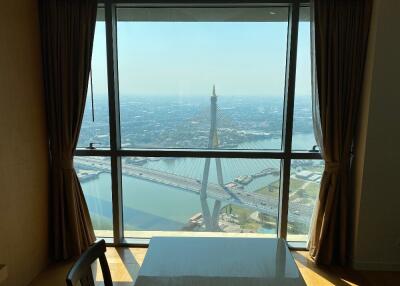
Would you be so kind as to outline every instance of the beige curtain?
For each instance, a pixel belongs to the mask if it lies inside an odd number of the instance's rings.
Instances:
[[[353,194],[350,178],[351,158],[358,108],[361,94],[370,23],[372,0],[315,0],[312,6],[312,28],[315,47],[314,54],[315,81],[313,100],[314,109],[313,118],[318,140],[321,146],[325,163],[325,168],[322,178],[319,196],[316,207],[316,214],[313,222],[310,240],[310,254],[318,264],[347,264],[349,257],[351,240],[350,235],[350,211]]]
[[[87,207],[79,181],[73,167],[73,158],[78,138],[84,111],[89,75],[97,8],[97,0],[40,0],[39,5],[42,42],[43,73],[47,115],[50,159],[50,230],[51,252],[55,260],[66,259],[78,255],[83,251],[95,240],[95,236]]]

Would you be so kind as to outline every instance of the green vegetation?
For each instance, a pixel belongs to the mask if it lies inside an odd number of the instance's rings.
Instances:
[[[259,228],[263,227],[267,228],[276,227],[276,218],[263,214],[256,216],[261,221],[256,221],[249,216],[255,211],[251,210],[245,208],[234,205],[227,205],[220,211],[225,213],[237,215],[241,229],[251,230],[256,232]]]
[[[291,177],[290,182],[290,192],[295,192],[293,191],[301,192],[301,197],[307,197],[314,198],[319,191],[320,184],[315,182],[307,181]]]
[[[297,190],[303,187],[303,186],[306,182],[304,180],[296,179],[292,177],[290,179],[290,191]]]
[[[254,211],[244,208],[234,205],[228,205],[223,208],[222,208],[221,212],[225,212],[225,213],[237,215],[240,225],[243,225],[247,223],[252,212],[254,212]]]
[[[315,197],[319,190],[319,188],[320,184],[316,182],[312,182],[292,177],[290,179],[290,192],[296,191],[299,190],[306,191],[302,193],[306,196],[313,197]],[[266,186],[261,188],[255,191],[258,193],[269,196],[274,197],[279,197],[279,191],[280,181],[279,179]]]
[[[256,192],[263,195],[274,198],[278,198],[279,196],[279,180],[277,180],[266,186],[262,187],[256,190],[255,192]]]
[[[254,211],[248,209],[233,205],[226,205],[221,211],[221,212],[225,212],[231,214],[237,215],[241,229],[244,229],[256,231],[261,227],[261,224],[251,219],[250,216]]]

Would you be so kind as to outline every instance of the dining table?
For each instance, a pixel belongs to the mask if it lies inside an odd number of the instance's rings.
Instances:
[[[148,250],[135,282],[135,286],[212,286],[276,286],[291,285],[295,286],[306,285],[292,256],[285,240],[278,238],[220,237],[153,237],[150,241]]]

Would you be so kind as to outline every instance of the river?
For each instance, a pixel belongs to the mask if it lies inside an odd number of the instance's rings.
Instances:
[[[127,176],[122,177],[124,229],[129,230],[180,230],[194,214],[201,212],[200,200],[198,195],[171,187]],[[95,179],[83,182],[82,186],[95,229],[112,229],[112,214],[111,177],[109,173],[102,173]],[[268,168],[280,169],[280,160],[264,159],[221,159],[224,184],[233,181],[237,176],[254,174]],[[159,170],[193,178],[202,179],[205,159],[201,158],[174,158],[148,161],[143,167]],[[308,149],[314,144],[314,138],[312,134],[297,134],[293,139],[296,149]],[[278,177],[270,175],[255,179],[245,187],[244,191],[254,191],[278,179]],[[243,147],[269,146],[276,149],[280,144],[280,140],[269,139],[257,142],[246,143]],[[217,183],[217,179],[215,159],[211,159],[209,182]],[[211,210],[214,200],[208,199]]]

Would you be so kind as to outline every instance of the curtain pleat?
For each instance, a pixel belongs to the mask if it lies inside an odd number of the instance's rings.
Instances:
[[[50,231],[51,251],[53,258],[57,260],[66,259],[79,255],[95,240],[94,232],[85,199],[76,173],[73,167],[73,158],[79,135],[85,106],[92,52],[97,9],[97,0],[39,0],[40,22],[42,42],[43,74],[48,128],[50,167]]]
[[[367,48],[372,6],[372,0],[315,0],[312,6],[312,28],[315,47],[313,55],[314,78],[313,97],[313,117],[317,140],[321,149],[325,163],[325,167],[321,181],[321,185],[309,242],[310,254],[318,264],[337,264],[346,265],[349,259],[351,242],[351,212],[353,193],[350,179],[352,152],[358,108],[362,91],[364,68]]]

